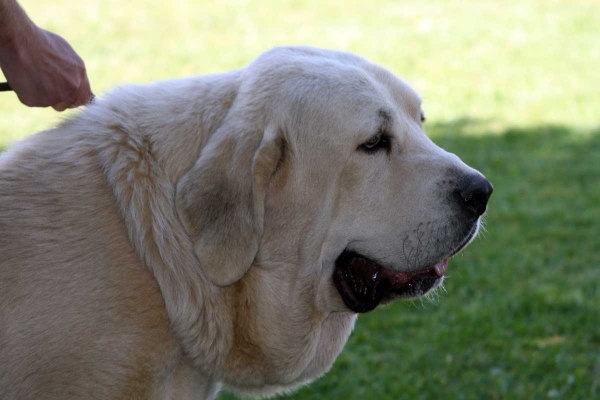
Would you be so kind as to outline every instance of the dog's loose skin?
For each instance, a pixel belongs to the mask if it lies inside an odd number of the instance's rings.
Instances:
[[[385,70],[351,54],[300,47],[271,49],[244,69],[220,74],[117,89],[57,128],[28,137],[0,156],[0,399],[213,399],[222,384],[242,394],[268,395],[291,389],[325,374],[342,349],[354,325],[356,313],[331,281],[338,257],[346,250],[361,254],[390,271],[413,271],[431,267],[461,248],[477,231],[480,213],[467,219],[450,194],[465,177],[482,180],[482,176],[433,144],[422,132],[420,99],[409,86]],[[363,144],[384,130],[392,142],[386,151],[365,152]]]

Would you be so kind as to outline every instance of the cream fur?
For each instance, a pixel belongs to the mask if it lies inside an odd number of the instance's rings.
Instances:
[[[343,304],[331,280],[335,258],[348,246],[376,257],[396,271],[424,268],[452,249],[456,214],[443,200],[443,191],[462,173],[477,173],[433,144],[422,132],[420,99],[408,85],[384,69],[352,54],[301,47],[269,50],[244,69],[220,74],[118,88],[55,129],[38,133],[13,146],[0,157],[0,399],[140,398],[157,399],[212,399],[222,384],[242,394],[271,395],[307,383],[326,372],[342,349],[357,318]],[[356,150],[384,121],[395,137],[391,154],[368,155]]]

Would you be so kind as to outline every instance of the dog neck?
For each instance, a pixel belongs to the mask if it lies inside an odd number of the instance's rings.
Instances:
[[[185,354],[204,375],[203,381],[214,382],[218,379],[231,343],[230,333],[232,321],[227,319],[223,307],[221,290],[210,283],[205,277],[194,253],[191,239],[180,222],[176,212],[175,193],[177,182],[194,164],[207,141],[226,115],[235,98],[237,80],[231,78],[232,73],[163,82],[134,88],[127,86],[112,92],[107,100],[100,99],[76,118],[64,124],[64,128],[69,128],[96,153],[115,196],[121,215],[125,221],[129,238],[137,253],[156,278],[175,334],[178,338]],[[165,109],[170,111],[168,120],[158,118],[165,115]],[[219,104],[208,104],[208,99],[218,99]]]

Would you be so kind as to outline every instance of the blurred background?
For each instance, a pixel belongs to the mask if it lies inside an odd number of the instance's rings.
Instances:
[[[417,1],[301,0],[284,1],[100,0],[25,0],[20,2],[37,25],[62,35],[84,59],[93,89],[98,95],[120,84],[202,74],[240,68],[269,47],[285,44],[303,44],[349,51],[385,66],[408,81],[422,95],[427,119],[425,128],[433,140],[485,174],[495,186],[486,221],[487,230],[464,253],[451,260],[445,290],[430,300],[396,303],[360,317],[351,339],[328,375],[288,397],[292,399],[600,399],[600,3],[596,0]],[[23,107],[13,93],[0,93],[0,149],[38,130],[52,126],[72,114]],[[235,398],[225,392],[220,399]]]

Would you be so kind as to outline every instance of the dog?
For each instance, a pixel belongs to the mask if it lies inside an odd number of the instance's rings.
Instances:
[[[57,127],[26,138],[0,155],[0,399],[213,399],[222,386],[245,396],[270,396],[306,384],[327,372],[347,341],[358,315],[396,299],[420,297],[442,284],[449,259],[475,238],[493,188],[483,175],[437,146],[424,133],[421,99],[409,85],[385,69],[353,54],[306,47],[281,47],[267,51],[244,68],[224,73],[117,88]]]

